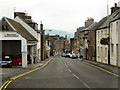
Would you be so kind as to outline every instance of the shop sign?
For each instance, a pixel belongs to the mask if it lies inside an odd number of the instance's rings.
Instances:
[[[16,34],[6,34],[3,36],[8,37],[18,37],[20,35]]]

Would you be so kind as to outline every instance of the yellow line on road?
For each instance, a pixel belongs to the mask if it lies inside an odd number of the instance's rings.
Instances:
[[[9,82],[7,81],[1,86],[0,90],[5,86],[3,85],[7,85],[5,84]]]
[[[1,87],[0,90],[3,90],[1,89],[5,90],[10,83],[14,80],[18,78],[28,74],[40,69],[46,66],[51,60],[52,59],[48,60],[45,64],[40,67],[37,68],[24,73],[14,77],[10,78],[10,80],[5,82]]]
[[[85,64],[92,66],[101,70],[110,74],[115,76],[120,77],[120,75],[114,73],[102,68],[98,66],[96,66],[87,62],[84,61]]]
[[[5,90],[7,87],[13,80],[12,80],[8,82],[5,86],[3,90]]]

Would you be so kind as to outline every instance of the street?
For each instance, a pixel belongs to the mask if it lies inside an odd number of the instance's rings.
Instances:
[[[66,58],[58,56],[54,56],[56,57],[52,58],[50,62],[44,67],[38,70],[24,76],[17,78],[19,79],[14,80],[9,84],[7,88],[87,88],[92,90],[92,88],[118,88],[118,77],[111,75],[103,71],[93,67],[86,64],[82,61],[78,59],[74,59]]]

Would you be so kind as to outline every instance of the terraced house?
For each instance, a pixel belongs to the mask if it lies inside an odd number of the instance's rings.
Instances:
[[[118,46],[119,44],[118,43],[119,39],[118,41],[119,38],[120,26],[120,9],[118,10],[117,11],[113,13],[114,18],[111,20],[110,25],[110,63],[111,65],[120,66],[120,62],[119,55],[120,57],[119,53],[119,49],[120,47]]]
[[[119,46],[118,48],[119,44],[118,46],[118,39],[119,23],[119,14],[120,14],[119,10],[120,8],[116,6],[118,5],[115,2],[115,6],[111,8],[111,13],[110,15],[103,18],[100,22],[102,22],[101,26],[96,29],[96,51],[97,49],[96,53],[96,57],[97,61],[102,63],[109,64],[116,66],[118,66],[119,62],[118,59],[119,55],[118,50]]]

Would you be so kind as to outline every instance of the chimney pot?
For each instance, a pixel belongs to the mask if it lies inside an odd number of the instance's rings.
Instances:
[[[117,3],[115,3],[115,7],[117,7]]]

